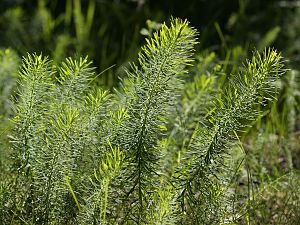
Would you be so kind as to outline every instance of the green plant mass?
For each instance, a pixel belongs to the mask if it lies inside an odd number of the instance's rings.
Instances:
[[[293,72],[286,69],[285,61],[279,52],[272,48],[267,48],[261,51],[253,51],[252,56],[240,63],[243,53],[241,48],[234,48],[222,64],[214,52],[196,52],[195,47],[198,43],[199,34],[186,20],[172,19],[168,22],[159,25],[154,33],[147,31],[148,38],[138,54],[137,60],[126,68],[119,85],[113,90],[99,85],[94,81],[99,76],[88,57],[70,57],[61,62],[53,61],[42,54],[28,54],[24,56],[17,75],[19,61],[13,50],[0,51],[0,63],[7,66],[0,69],[1,118],[0,177],[0,224],[41,224],[45,225],[64,224],[94,225],[107,224],[258,224],[298,224],[300,218],[299,203],[299,175],[294,167],[292,146],[285,146],[285,154],[277,152],[273,145],[287,143],[280,140],[269,140],[272,129],[281,128],[284,134],[294,123],[284,124],[282,118],[288,118],[297,110],[291,94],[281,100],[282,83],[286,76],[294,77]],[[289,170],[282,175],[278,166],[268,164],[268,156],[286,160]],[[278,104],[284,105],[283,116],[276,115]],[[293,85],[286,85],[287,93],[292,91]],[[277,207],[268,210],[263,205]],[[275,153],[267,153],[273,149]]]

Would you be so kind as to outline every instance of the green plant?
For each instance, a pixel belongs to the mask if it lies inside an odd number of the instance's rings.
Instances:
[[[194,68],[196,76],[188,76],[186,67],[193,64],[193,54],[197,31],[190,27],[187,21],[172,19],[170,25],[162,24],[161,30],[155,32],[153,36],[141,50],[138,57],[138,64],[132,64],[120,88],[113,93],[100,89],[93,89],[91,84],[96,75],[87,58],[67,59],[57,67],[48,58],[41,55],[29,54],[24,58],[20,75],[20,87],[15,103],[14,129],[10,137],[14,152],[12,177],[0,182],[0,201],[7,201],[0,213],[3,217],[3,223],[24,224],[218,224],[235,222],[244,208],[231,200],[234,196],[232,187],[237,176],[243,168],[244,153],[238,153],[242,145],[239,138],[244,131],[258,120],[274,100],[277,92],[276,80],[284,73],[282,58],[274,49],[267,49],[262,53],[254,52],[253,56],[242,68],[235,67],[233,71],[238,71],[227,79],[221,76],[228,70],[215,62],[215,54],[208,54],[204,60],[199,56],[198,68]],[[199,72],[200,63],[212,73]],[[246,208],[250,216],[250,208]]]
[[[12,49],[2,49],[4,50],[0,50],[0,100],[0,115],[11,115],[12,113],[11,107],[9,101],[10,101],[10,97],[13,93],[13,89],[15,88],[16,84],[17,76],[17,72],[19,68],[19,58],[16,54]]]
[[[20,61],[19,58],[16,54],[12,49],[1,49],[0,52],[0,172],[1,170],[0,176],[0,180],[6,179],[6,172],[8,169],[11,162],[7,156],[10,154],[9,147],[8,138],[7,136],[10,132],[13,125],[9,119],[12,117],[12,107],[11,96],[13,95],[17,85],[17,81],[19,65]]]

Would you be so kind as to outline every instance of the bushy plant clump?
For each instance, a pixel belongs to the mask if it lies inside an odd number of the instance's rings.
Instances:
[[[138,64],[132,64],[120,88],[112,92],[94,87],[93,81],[97,76],[87,57],[76,59],[68,58],[57,67],[44,55],[30,54],[23,58],[19,81],[19,89],[14,106],[14,128],[10,135],[13,165],[9,175],[0,184],[0,224],[217,224],[244,221],[245,204],[239,204],[235,202],[233,183],[243,164],[243,157],[240,140],[241,134],[257,121],[276,98],[278,78],[284,73],[282,57],[274,49],[267,49],[261,53],[257,52],[228,78],[224,79],[219,64],[212,67],[213,74],[197,73],[189,76],[187,67],[193,65],[194,46],[197,42],[197,33],[186,20],[172,19],[170,25],[163,24],[161,30],[155,33],[138,54]]]

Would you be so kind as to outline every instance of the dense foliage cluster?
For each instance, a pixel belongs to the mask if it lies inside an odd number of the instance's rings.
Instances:
[[[69,58],[58,64],[41,54],[29,54],[23,58],[18,77],[17,72],[19,63],[11,49],[0,52],[0,63],[6,65],[0,72],[1,87],[1,120],[5,126],[1,128],[0,169],[5,172],[0,174],[0,224],[226,224],[276,223],[295,224],[300,219],[299,202],[299,175],[294,168],[296,164],[292,152],[293,146],[287,146],[285,154],[280,153],[278,157],[288,163],[289,172],[281,177],[279,170],[268,165],[264,161],[271,142],[262,136],[271,130],[274,123],[263,120],[270,115],[275,118],[279,90],[285,89],[292,91],[292,84],[283,88],[282,75],[294,77],[294,71],[286,73],[282,56],[274,49],[266,49],[261,52],[253,51],[253,56],[240,67],[239,59],[244,55],[240,48],[233,49],[231,60],[237,63],[229,65],[229,60],[221,65],[213,51],[194,55],[194,48],[197,43],[198,32],[185,21],[173,18],[169,24],[162,24],[160,30],[153,34],[138,54],[138,62],[130,65],[118,89],[110,91],[93,84],[98,76],[87,57]],[[291,93],[279,103],[293,109],[293,99]],[[273,205],[272,201],[277,201],[276,207],[265,214],[262,204]],[[288,124],[282,124],[283,130],[293,129],[294,123],[291,119]],[[278,179],[268,181],[268,173],[277,173]],[[295,110],[284,111],[284,118],[292,116]],[[13,97],[11,108],[6,101],[11,93]],[[6,119],[13,114],[12,120]],[[290,138],[290,143],[296,142]]]

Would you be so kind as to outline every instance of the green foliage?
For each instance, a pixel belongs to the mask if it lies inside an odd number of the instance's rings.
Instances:
[[[87,0],[89,1],[75,0],[58,1],[56,0],[43,0],[28,2],[22,0],[12,1],[3,0],[0,4],[0,28],[3,32],[0,38],[0,47],[5,47],[9,46],[18,51],[19,54],[26,54],[26,52],[43,52],[50,56],[56,64],[60,63],[63,59],[69,56],[80,55],[88,55],[95,59],[95,63],[100,71],[105,69],[113,65],[118,65],[112,70],[105,71],[104,75],[99,79],[97,79],[97,83],[102,83],[109,87],[117,84],[118,80],[114,72],[120,69],[136,52],[140,44],[139,35],[139,31],[147,16],[141,17],[138,11],[131,8],[131,1],[125,1],[120,2],[110,1],[105,1]],[[109,29],[114,26],[113,30]],[[132,26],[136,22],[136,26]]]
[[[215,53],[204,53],[196,57],[196,65],[188,72],[187,67],[194,64],[193,54],[198,32],[185,21],[172,18],[169,26],[165,22],[141,50],[138,56],[138,64],[132,64],[120,88],[112,93],[102,89],[94,89],[92,83],[97,76],[87,57],[76,59],[68,58],[60,64],[54,63],[42,55],[30,54],[24,57],[19,76],[19,90],[14,102],[14,128],[9,137],[13,153],[11,170],[5,172],[4,179],[0,181],[0,224],[200,224],[249,223],[251,217],[274,222],[260,215],[256,206],[268,193],[260,188],[255,196],[249,167],[250,160],[241,140],[248,136],[251,125],[257,125],[277,97],[278,79],[285,72],[281,55],[273,49],[267,49],[260,53],[255,51],[251,59],[246,61],[242,68],[237,61],[231,68],[226,64],[221,65]],[[299,217],[296,193],[290,202],[288,198],[278,201],[283,212],[291,210],[295,220]],[[237,187],[246,171],[248,181],[247,198],[237,196],[243,189]],[[284,190],[286,179],[277,179],[274,189]],[[238,61],[243,52],[238,46],[232,53],[232,58]],[[296,173],[292,173],[294,179],[287,181],[297,193]],[[89,23],[91,15],[85,18],[79,17],[77,23]],[[285,221],[288,214],[283,214],[278,221]],[[233,74],[225,76],[230,68]]]
[[[74,203],[65,182],[65,177],[69,178],[72,185],[79,185],[81,176],[84,180],[84,172],[80,168],[85,167],[88,171],[92,170],[91,163],[84,164],[83,159],[87,157],[86,153],[91,154],[96,147],[90,147],[97,144],[94,140],[97,133],[92,129],[102,119],[99,110],[104,107],[104,103],[107,99],[107,92],[100,90],[95,91],[95,96],[88,92],[87,86],[90,78],[94,75],[93,68],[90,68],[87,58],[76,60],[69,59],[56,69],[49,60],[41,55],[28,55],[23,61],[20,77],[21,88],[17,101],[16,116],[14,120],[15,128],[13,139],[13,149],[18,152],[16,158],[18,159],[17,168],[18,173],[22,178],[23,185],[27,188],[24,203],[28,205],[22,219],[45,224],[55,221],[61,222],[72,219]],[[86,148],[90,152],[85,152]]]
[[[128,191],[128,197],[134,201],[138,201],[134,205],[131,213],[139,224],[145,218],[148,206],[151,198],[151,194],[157,184],[157,163],[160,156],[159,150],[154,147],[163,134],[162,128],[166,123],[166,117],[172,112],[172,108],[176,100],[178,89],[181,85],[181,80],[180,75],[186,73],[184,66],[191,63],[191,55],[195,41],[195,30],[189,29],[187,21],[173,20],[169,29],[164,23],[159,33],[155,33],[152,40],[147,40],[147,44],[139,55],[140,70],[133,64],[133,72],[129,72],[129,85],[133,89],[124,90],[125,99],[124,106],[127,112],[126,118],[121,126],[120,132],[116,138],[116,142],[127,155],[129,162],[128,169],[130,172],[128,178],[131,182]]]
[[[268,224],[298,224],[300,214],[299,207],[299,174],[294,172],[290,172],[267,184],[262,185],[262,186],[259,190],[255,192],[253,198],[244,205],[243,206],[238,214],[236,222],[239,224],[259,223]]]
[[[188,219],[194,218],[194,222],[202,224],[217,223],[222,217],[222,203],[225,201],[220,194],[224,193],[221,188],[227,180],[219,181],[219,173],[224,173],[224,154],[230,154],[230,150],[238,132],[257,118],[260,112],[256,109],[258,105],[268,103],[265,101],[271,101],[275,93],[276,87],[273,86],[276,79],[282,72],[281,56],[273,50],[266,50],[262,55],[257,54],[245,64],[245,68],[238,74],[234,76],[230,82],[226,85],[223,94],[215,100],[214,104],[204,117],[200,120],[193,132],[191,139],[187,145],[186,152],[176,173],[175,176],[180,178],[179,186],[181,189],[179,197],[184,207],[182,210],[187,212]],[[218,214],[221,214],[220,219]]]
[[[0,115],[11,115],[11,107],[9,101],[16,84],[17,76],[17,72],[19,68],[19,59],[15,52],[11,49],[2,49],[4,50],[0,50],[0,97],[1,95],[0,104]]]
[[[11,49],[4,49],[0,51],[0,172],[1,170],[0,176],[0,180],[6,179],[6,173],[5,173],[8,169],[10,162],[7,157],[10,153],[9,149],[9,145],[7,136],[9,133],[13,125],[9,119],[12,115],[12,111],[11,96],[13,95],[16,88],[17,81],[17,77],[19,66],[19,59],[15,52]],[[8,187],[7,183],[3,183],[2,190],[6,190],[5,187]]]

